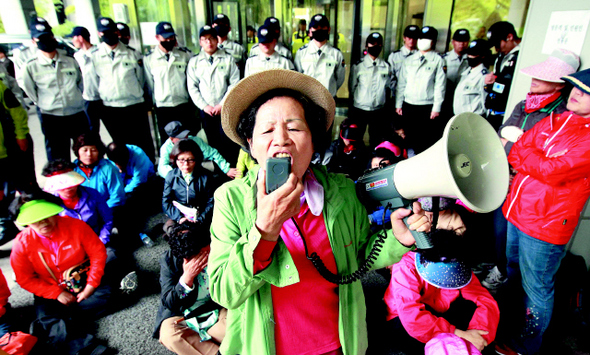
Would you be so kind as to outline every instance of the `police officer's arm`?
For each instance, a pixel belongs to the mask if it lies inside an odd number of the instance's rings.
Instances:
[[[252,62],[253,58],[248,58],[246,61],[245,65],[244,74],[244,78],[249,76],[250,74],[250,65]]]
[[[389,97],[394,97],[396,93],[395,92],[397,81],[396,71],[395,67],[394,58],[394,53],[392,52],[389,56],[387,62],[389,66],[389,70],[391,71],[389,83],[389,87],[391,91],[391,96]]]
[[[349,96],[351,99],[351,103],[355,102],[354,101],[354,96],[356,88],[358,84],[358,80],[357,76],[358,68],[361,65],[358,63],[352,65],[349,76],[349,84],[348,82],[349,90]]]
[[[396,90],[396,109],[401,116],[401,110],[404,99],[404,93],[407,82],[407,60],[402,63],[398,78]]]
[[[485,101],[487,94],[486,90],[485,89],[485,76],[483,76],[478,82],[477,86],[478,88],[479,94],[476,101],[478,102],[477,107],[475,111],[472,111],[482,116],[486,114],[487,110],[485,106]]]
[[[82,74],[81,69],[77,61],[74,59],[73,61],[76,71],[77,80],[77,84],[79,89],[83,94],[84,91],[84,83]]]
[[[228,79],[228,86],[223,98],[217,106],[215,107],[219,106],[219,110],[218,114],[220,113],[221,109],[221,107],[225,101],[226,98],[228,94],[239,81],[240,79],[240,73],[238,68],[235,62],[231,61],[229,62],[230,70],[230,71]]]
[[[152,98],[154,104],[155,106],[154,89],[154,79],[151,70],[150,57],[149,53],[148,55],[144,56],[144,60],[143,62],[145,79],[149,93]]]
[[[200,80],[197,75],[197,68],[198,56],[190,58],[187,68],[187,85],[190,96],[194,103],[200,110],[204,110],[208,105],[200,92],[199,87]]]
[[[37,87],[33,77],[32,69],[34,64],[32,62],[31,65],[25,65],[22,75],[23,83],[23,90],[32,101],[36,104],[38,103]]]
[[[337,90],[342,86],[345,80],[345,61],[342,52],[338,51],[337,60],[337,67],[335,75],[336,75],[337,85]]]
[[[303,73],[303,69],[301,63],[301,57],[304,55],[303,48],[302,46],[296,53],[294,61],[294,65],[297,72]]]
[[[99,86],[100,79],[97,73],[94,62],[93,58],[92,56],[87,64],[87,70],[84,77],[84,86],[85,90],[84,92],[88,98],[88,99],[93,100],[100,100],[100,95],[98,90]]]
[[[436,68],[434,88],[434,101],[432,111],[434,113],[440,113],[442,104],[445,96],[446,86],[446,74],[443,68],[444,61],[441,57]]]

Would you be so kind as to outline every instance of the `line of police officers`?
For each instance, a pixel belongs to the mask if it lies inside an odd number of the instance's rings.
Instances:
[[[273,68],[293,69],[314,77],[324,85],[334,97],[345,80],[345,61],[341,52],[329,43],[330,23],[322,13],[312,16],[308,26],[309,41],[298,49],[293,62],[291,51],[279,41],[280,24],[277,18],[269,17],[257,32],[258,42],[252,46],[248,58],[243,46],[227,38],[231,30],[229,17],[218,13],[210,26],[204,26],[199,33],[200,53],[195,56],[187,49],[178,46],[174,30],[170,22],[160,22],[156,27],[156,38],[159,44],[145,57],[128,45],[129,28],[104,17],[98,19],[97,26],[101,43],[94,47],[90,42],[90,33],[83,27],[76,27],[70,35],[74,44],[79,50],[72,58],[58,48],[49,24],[43,18],[36,18],[31,25],[32,45],[23,47],[15,58],[17,82],[37,106],[44,134],[48,159],[70,158],[69,141],[88,129],[97,133],[100,119],[115,141],[140,146],[153,161],[155,149],[149,126],[148,109],[155,108],[160,136],[165,137],[164,126],[171,121],[179,121],[196,134],[202,124],[209,142],[231,163],[235,164],[239,150],[225,135],[221,128],[220,113],[225,96],[242,76]],[[506,22],[493,24],[488,33],[489,42],[482,40],[471,41],[467,29],[457,29],[452,38],[453,49],[441,56],[434,51],[438,34],[434,27],[407,26],[403,34],[404,46],[389,55],[387,61],[380,58],[384,38],[377,32],[371,33],[366,40],[365,55],[350,69],[349,88],[351,99],[350,116],[363,128],[369,126],[370,145],[374,146],[391,137],[395,129],[406,141],[406,145],[417,153],[425,149],[437,140],[446,122],[452,115],[467,111],[489,116],[492,123],[499,125],[505,108],[520,42],[512,25]],[[499,54],[491,74],[486,67],[490,46],[495,46]]]

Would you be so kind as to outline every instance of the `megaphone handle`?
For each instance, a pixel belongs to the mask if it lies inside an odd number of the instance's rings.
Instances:
[[[432,242],[429,235],[427,233],[414,230],[410,230],[410,231],[416,242],[416,247],[419,249],[429,249],[433,247]],[[408,220],[409,218],[412,214],[410,214],[410,215],[404,218],[403,220],[407,227],[409,228]]]

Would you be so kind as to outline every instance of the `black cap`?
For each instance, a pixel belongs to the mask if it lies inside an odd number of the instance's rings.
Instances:
[[[90,34],[88,30],[84,27],[79,26],[75,27],[74,27],[71,33],[65,36],[65,38],[69,38],[77,36],[82,36],[84,39],[89,40],[90,38]]]
[[[106,17],[99,17],[97,21],[97,28],[98,32],[114,31],[118,30],[116,25],[114,21],[110,18]]]
[[[466,52],[468,55],[477,56],[488,56],[491,54],[489,49],[490,47],[489,43],[485,40],[480,39],[476,39],[476,40],[470,42]]]
[[[38,38],[43,35],[49,34],[53,35],[52,28],[47,22],[46,20],[40,17],[36,17],[32,22],[30,27],[31,37],[32,38]]]
[[[180,121],[172,121],[165,126],[164,129],[167,135],[172,138],[178,138],[183,139],[187,137],[189,135],[190,131],[186,129],[185,130]]]
[[[418,38],[421,39],[429,39],[435,41],[436,41],[438,36],[438,32],[434,27],[426,26],[421,29],[420,34]]]
[[[383,38],[381,34],[377,32],[373,32],[367,37],[366,42],[368,44],[374,44],[383,45]]]
[[[280,24],[279,20],[275,17],[268,17],[263,24],[267,26],[269,30],[272,30],[278,32],[280,31]]]
[[[563,77],[561,79],[566,81],[586,94],[590,96],[590,69],[586,69]]]
[[[119,22],[115,24],[120,33],[121,37],[130,37],[130,30],[128,25],[124,23]]]
[[[469,42],[470,40],[470,34],[468,30],[466,29],[459,29],[454,32],[452,39],[459,42]]]
[[[226,26],[229,27],[230,27],[230,22],[229,17],[223,14],[218,14],[214,17],[213,24]]]
[[[215,37],[217,37],[217,30],[209,25],[206,25],[202,27],[199,32],[199,37],[209,34]]]
[[[263,25],[259,27],[257,35],[258,39],[260,43],[268,43],[273,41],[276,37],[276,33],[270,28],[266,25]]]
[[[415,39],[419,38],[420,30],[419,26],[414,25],[410,25],[406,27],[403,34],[403,37],[406,37]]]
[[[169,22],[159,22],[156,27],[156,35],[160,35],[166,39],[176,35],[172,26]]]
[[[0,53],[2,53],[6,55],[8,53],[8,49],[4,46],[6,45],[0,45]]]
[[[488,33],[487,31],[487,36],[490,46],[498,46],[502,40],[506,40],[509,34],[516,36],[516,32],[513,25],[509,22],[501,21],[502,22],[497,22],[490,27]]]
[[[341,123],[341,129],[340,136],[345,139],[348,139],[352,141],[357,141],[362,140],[365,131],[361,131],[361,130],[356,123],[354,123],[349,120],[346,120]]]
[[[327,17],[322,14],[315,14],[311,19],[309,24],[309,28],[328,27],[330,27],[329,21]]]

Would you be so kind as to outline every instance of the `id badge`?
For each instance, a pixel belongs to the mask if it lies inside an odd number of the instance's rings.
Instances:
[[[495,82],[493,85],[492,91],[497,93],[502,94],[504,90],[505,86],[506,85],[502,84]]]

